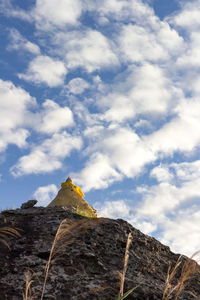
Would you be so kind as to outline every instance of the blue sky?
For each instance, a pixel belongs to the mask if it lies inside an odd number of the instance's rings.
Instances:
[[[1,208],[20,207],[21,203],[34,198],[39,200],[39,205],[47,205],[55,196],[62,182],[70,175],[75,183],[81,186],[86,196],[86,200],[98,210],[100,216],[125,219],[143,232],[155,237],[175,251],[190,255],[200,248],[200,202],[200,160],[199,156],[200,138],[200,0],[187,1],[143,0],[58,0],[17,1],[2,0],[0,4],[1,17],[0,30],[0,188]]]

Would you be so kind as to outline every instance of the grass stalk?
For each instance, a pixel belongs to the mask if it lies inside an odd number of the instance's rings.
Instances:
[[[195,260],[192,259],[196,256],[196,255],[200,253],[199,251],[193,254],[191,258],[188,258],[184,263],[181,270],[181,274],[177,283],[177,284],[173,285],[173,283],[172,283],[174,280],[180,265],[181,265],[182,261],[182,256],[179,257],[174,267],[170,274],[171,266],[169,266],[165,283],[165,288],[163,294],[162,300],[169,300],[171,297],[173,293],[174,295],[174,300],[177,300],[180,294],[185,288],[188,284],[189,282],[194,276],[196,274],[199,272],[199,266]]]
[[[120,279],[120,288],[119,297],[123,296],[124,290],[124,285],[125,277],[127,269],[128,262],[129,258],[129,250],[132,240],[132,235],[133,234],[129,233],[127,239],[125,252],[124,259],[123,271],[122,275]]]
[[[15,229],[7,226],[3,226],[5,227],[0,228],[0,242],[2,243],[10,249],[10,247],[7,241],[5,240],[10,236],[15,237],[19,237],[21,236],[19,232]]]
[[[82,219],[76,222],[74,222],[69,219],[64,219],[60,224],[57,231],[51,248],[50,253],[45,269],[45,276],[40,300],[43,300],[50,269],[51,261],[56,258],[59,257],[63,250],[72,243],[78,240],[79,237],[88,229],[93,227],[98,224],[102,223],[105,219],[101,218],[96,218],[98,219]]]

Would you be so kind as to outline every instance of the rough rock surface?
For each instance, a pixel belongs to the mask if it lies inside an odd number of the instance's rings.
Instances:
[[[38,201],[36,200],[28,200],[28,201],[24,203],[21,205],[21,209],[25,209],[33,207]]]
[[[44,277],[44,269],[49,256],[54,237],[61,221],[67,217],[71,230],[66,238],[67,244],[61,243],[59,252],[52,261],[44,297],[47,300],[80,300],[85,299],[94,300],[98,299],[107,300],[116,300],[118,295],[120,282],[120,273],[123,269],[123,262],[127,236],[130,231],[134,237],[130,249],[130,254],[125,282],[125,291],[135,286],[143,281],[143,284],[127,297],[127,300],[161,300],[166,276],[169,264],[175,264],[179,256],[171,252],[169,248],[163,245],[155,239],[143,234],[124,220],[100,219],[85,218],[71,212],[63,207],[52,207],[47,208],[39,207],[4,211],[0,215],[1,226],[11,226],[19,229],[22,237],[7,239],[11,249],[10,251],[4,245],[0,243],[0,300],[22,300],[22,293],[25,289],[25,272],[29,269],[34,271],[33,275],[32,292],[38,293],[34,299],[40,300],[41,288]],[[194,277],[187,288],[181,294],[179,299],[200,299],[200,287],[198,283],[199,277]]]

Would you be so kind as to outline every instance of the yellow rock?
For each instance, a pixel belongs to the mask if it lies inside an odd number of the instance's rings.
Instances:
[[[79,186],[74,185],[70,177],[67,178],[66,182],[65,182],[61,184],[61,188],[58,193],[54,200],[48,205],[48,207],[59,206],[67,207],[68,208],[74,213],[75,213],[88,217],[96,218],[97,214],[96,210],[91,207],[83,197],[84,195]]]

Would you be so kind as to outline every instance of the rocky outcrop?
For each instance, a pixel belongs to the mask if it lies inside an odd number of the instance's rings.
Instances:
[[[95,209],[87,203],[87,201],[80,195],[84,195],[80,189],[80,188],[74,185],[70,177],[68,177],[66,181],[67,182],[65,182],[61,184],[61,188],[58,192],[57,196],[55,198],[48,206],[49,207],[59,206],[63,206],[67,208],[73,212],[87,217],[91,217],[93,218],[97,217],[97,213]]]
[[[21,209],[25,209],[33,207],[38,201],[36,200],[28,200],[28,201],[24,203],[21,205]]]
[[[143,282],[135,291],[128,296],[126,300],[161,300],[165,284],[166,277],[169,264],[175,264],[179,256],[171,252],[169,248],[152,238],[142,233],[123,220],[115,220],[100,218],[86,218],[73,213],[65,207],[34,207],[32,208],[3,211],[0,215],[1,226],[12,226],[20,231],[21,237],[15,238],[9,237],[8,241],[11,251],[4,245],[0,243],[0,300],[22,300],[22,294],[25,290],[25,275],[28,269],[32,275],[31,288],[36,300],[40,299],[45,268],[54,238],[60,223],[64,220],[63,225],[64,235],[57,236],[57,245],[54,250],[44,296],[45,300],[94,300],[98,299],[105,300],[116,300],[119,292],[121,275],[123,268],[123,263],[127,237],[132,232],[133,239],[129,253],[128,267],[125,280],[125,291]],[[180,295],[179,299],[189,300],[194,299],[200,299],[200,293],[199,276],[192,278],[190,283]],[[181,276],[179,270],[177,277]]]

